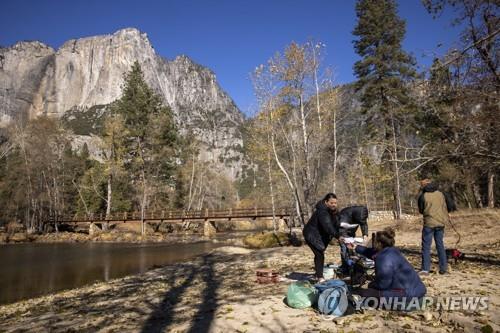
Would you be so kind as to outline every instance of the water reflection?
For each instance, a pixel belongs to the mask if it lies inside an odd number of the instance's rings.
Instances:
[[[61,290],[73,288],[98,281],[105,281],[122,276],[144,272],[156,265],[163,265],[180,261],[205,253],[221,245],[210,242],[199,242],[187,244],[107,244],[99,243],[77,244],[11,244],[0,246],[0,305]]]

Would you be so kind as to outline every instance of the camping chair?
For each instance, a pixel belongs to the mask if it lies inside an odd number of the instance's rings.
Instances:
[[[344,280],[345,279],[347,284],[352,287],[360,287],[366,283],[364,282],[370,281],[374,279],[375,273],[374,261],[367,258],[361,255],[355,253],[349,248],[348,253],[351,264],[349,266],[349,270],[347,274],[343,272],[341,268],[338,268],[336,274]]]

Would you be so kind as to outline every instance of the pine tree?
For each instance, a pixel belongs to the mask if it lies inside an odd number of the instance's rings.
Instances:
[[[461,161],[455,165],[458,169],[465,166],[467,177],[473,178],[467,187],[474,187],[476,206],[480,207],[485,203],[490,209],[499,204],[500,187],[497,182],[500,175],[500,157],[498,153],[500,149],[500,119],[498,115],[498,105],[500,101],[500,63],[498,50],[500,45],[499,22],[500,2],[492,0],[423,0],[422,2],[430,14],[438,16],[444,12],[454,13],[452,24],[463,27],[458,44],[459,51],[453,50],[443,57],[441,67],[446,67],[450,74],[450,83],[447,89],[453,93],[447,101],[453,109],[453,114],[463,115],[464,121],[456,122],[458,135],[461,141],[455,145],[452,153],[469,162],[467,167]],[[470,172],[475,165],[477,172]],[[478,184],[484,183],[485,187]]]
[[[371,135],[380,138],[389,155],[384,157],[385,162],[390,162],[392,174],[394,178],[393,187],[393,193],[395,201],[394,208],[396,218],[399,218],[401,213],[400,182],[398,159],[398,142],[403,117],[410,104],[408,82],[416,76],[414,68],[415,60],[402,50],[402,43],[405,33],[405,22],[397,16],[397,6],[394,0],[359,0],[356,5],[356,11],[358,23],[353,32],[357,39],[353,42],[356,52],[363,58],[354,64],[354,71],[358,78],[356,85],[356,90],[362,92],[361,99],[363,108],[368,117]]]
[[[138,202],[141,212],[141,220],[144,222],[146,208],[148,207],[150,198],[154,192],[165,193],[165,189],[169,187],[174,188],[175,163],[178,149],[178,134],[174,123],[172,111],[163,105],[161,98],[149,87],[145,81],[140,65],[135,61],[130,72],[126,73],[122,96],[113,106],[115,112],[123,117],[124,127],[127,132],[127,138],[124,143],[126,152],[124,157],[125,165],[132,175],[133,180],[138,186]],[[146,230],[142,222],[142,233]]]

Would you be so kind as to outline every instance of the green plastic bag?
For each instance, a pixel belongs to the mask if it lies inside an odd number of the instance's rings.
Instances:
[[[313,306],[317,301],[318,296],[318,292],[309,282],[305,281],[300,281],[292,283],[288,288],[286,301],[288,305],[293,308],[301,309]]]

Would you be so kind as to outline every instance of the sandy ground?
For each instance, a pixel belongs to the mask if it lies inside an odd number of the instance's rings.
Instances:
[[[334,319],[326,318],[313,309],[298,310],[287,307],[284,301],[289,281],[266,285],[255,283],[255,269],[266,267],[278,270],[283,277],[303,276],[313,272],[313,254],[306,246],[253,250],[236,247],[224,247],[191,261],[155,269],[141,275],[127,277],[0,307],[0,332],[355,332],[359,331],[384,332],[392,331],[403,332],[473,332],[488,331],[488,324],[495,331],[500,331],[500,213],[496,211],[462,213],[453,218],[462,235],[461,250],[466,253],[467,258],[457,264],[451,263],[451,275],[432,274],[423,278],[428,290],[428,296],[488,296],[488,309],[483,311],[438,311],[435,307],[425,311],[403,312],[371,310]],[[413,265],[418,268],[420,264],[419,250],[421,221],[391,222],[371,223],[371,230],[379,230],[388,225],[397,225],[396,242]],[[340,260],[337,246],[331,245],[327,251],[327,262],[336,262]],[[445,240],[448,247],[453,247],[456,237],[448,227]],[[438,269],[435,261],[432,268]]]

